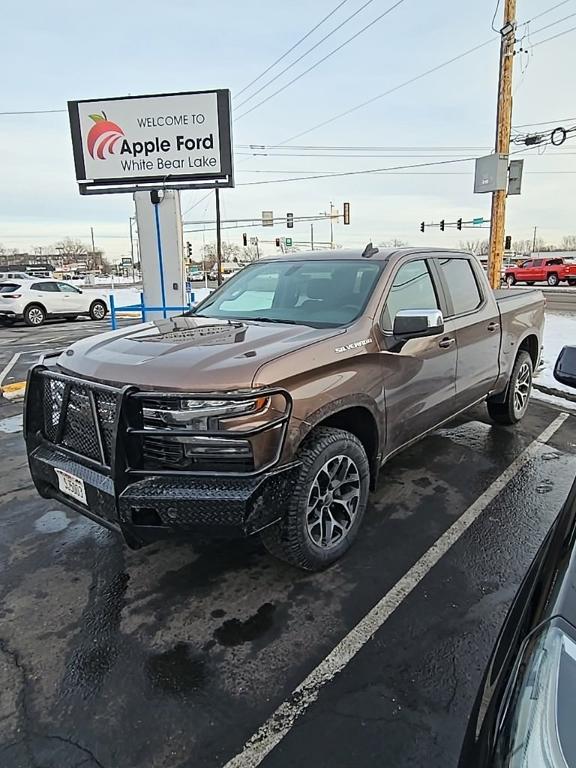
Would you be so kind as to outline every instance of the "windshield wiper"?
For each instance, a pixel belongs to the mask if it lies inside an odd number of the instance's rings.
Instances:
[[[249,321],[265,322],[281,324],[298,325],[305,325],[305,323],[300,322],[293,320],[283,320],[275,318],[265,317],[248,317],[242,319]]]

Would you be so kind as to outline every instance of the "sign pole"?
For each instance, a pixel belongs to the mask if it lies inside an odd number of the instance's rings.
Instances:
[[[217,245],[217,280],[218,286],[222,285],[222,254],[221,231],[220,197],[220,191],[217,186],[215,190],[216,208],[216,223]]]
[[[500,63],[495,153],[509,156],[512,110],[512,78],[516,21],[516,0],[505,0],[504,19],[501,35]],[[507,189],[500,189],[492,193],[492,201],[490,239],[490,249],[488,267],[488,275],[491,286],[495,289],[500,286],[504,247],[506,201]]]

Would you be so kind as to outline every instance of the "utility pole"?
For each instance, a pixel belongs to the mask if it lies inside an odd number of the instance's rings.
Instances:
[[[311,251],[314,251],[314,227],[313,223],[310,224],[311,234],[310,240],[311,244]]]
[[[497,113],[497,120],[495,150],[497,154],[509,155],[512,111],[512,79],[516,21],[516,0],[504,0],[504,16],[501,34],[500,62]],[[490,238],[490,248],[488,268],[488,274],[491,286],[496,289],[500,286],[504,247],[505,229],[505,216],[507,189],[492,192],[492,198]]]
[[[535,226],[534,229],[533,239],[533,243],[532,254],[534,254],[536,250],[536,242],[537,226]]]

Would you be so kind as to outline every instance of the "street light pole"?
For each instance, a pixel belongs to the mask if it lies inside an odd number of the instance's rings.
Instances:
[[[535,226],[534,229],[533,240],[533,244],[532,253],[534,254],[536,250],[536,242],[537,226]]]
[[[311,251],[314,251],[314,227],[313,223],[310,224],[311,234],[311,239],[310,237],[311,243]]]
[[[330,249],[334,249],[333,223],[333,204],[334,203],[330,202]]]

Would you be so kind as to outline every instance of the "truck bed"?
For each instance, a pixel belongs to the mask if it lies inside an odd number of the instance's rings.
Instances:
[[[501,370],[510,370],[511,357],[516,354],[517,340],[525,335],[527,328],[542,328],[544,321],[545,299],[541,289],[496,289],[494,293],[500,314],[501,322],[501,335],[500,362]],[[540,349],[536,350],[539,356]]]

